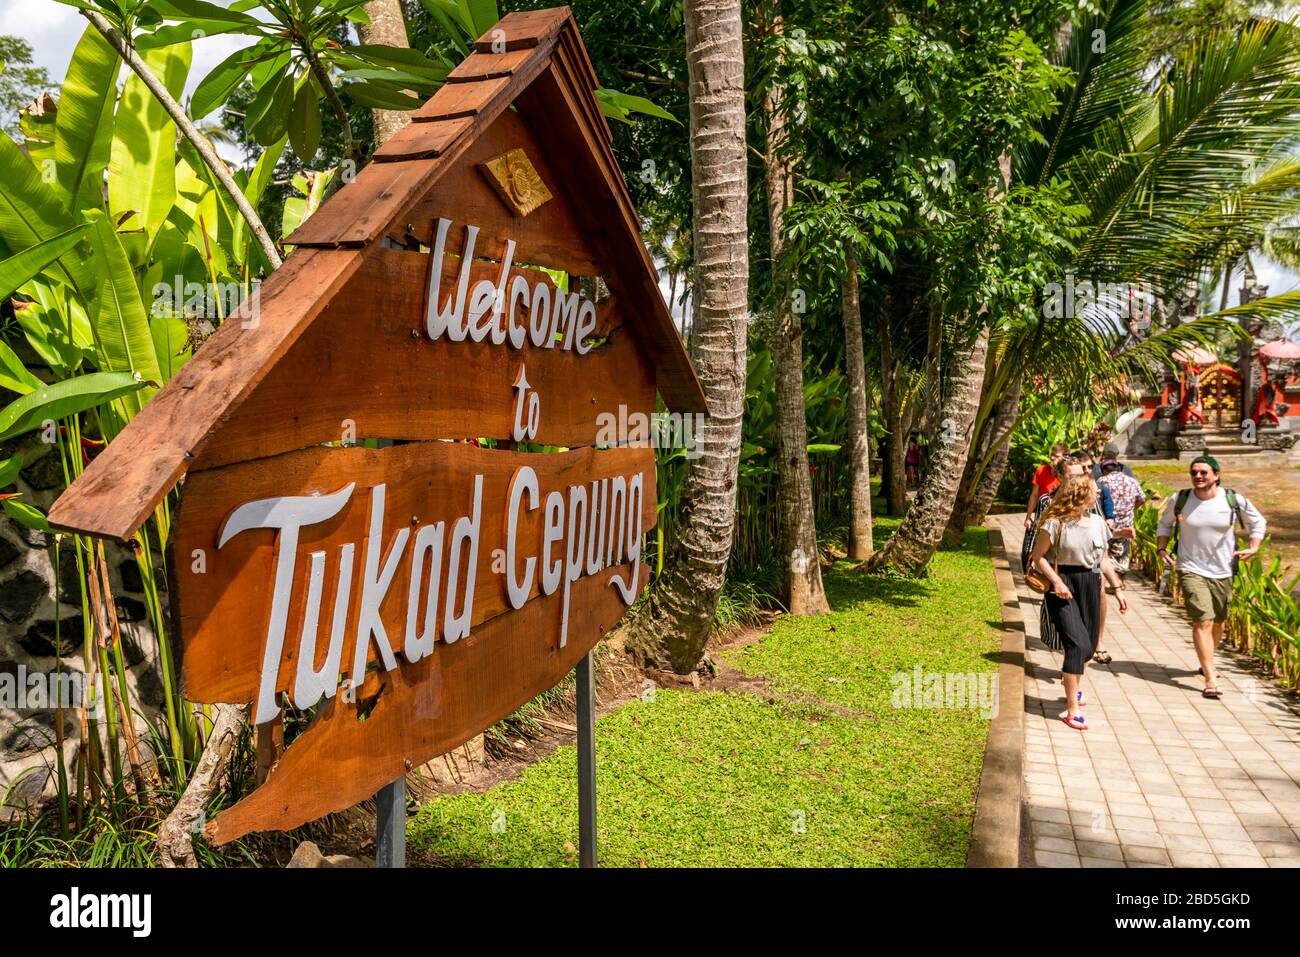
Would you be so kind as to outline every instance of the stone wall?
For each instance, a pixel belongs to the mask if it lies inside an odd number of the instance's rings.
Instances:
[[[1138,419],[1124,432],[1112,436],[1106,447],[1106,455],[1124,459],[1135,457],[1147,457],[1159,454],[1155,446],[1155,440],[1157,424],[1156,419]]]
[[[17,709],[11,706],[31,701],[14,697],[19,677],[53,674],[61,650],[63,671],[84,674],[84,631],[76,557],[67,537],[59,547],[59,582],[55,574],[55,550],[49,535],[29,529],[6,516],[0,519],[0,806],[0,818],[6,818],[55,793],[55,710],[51,707]],[[163,684],[157,658],[157,640],[149,623],[137,562],[127,547],[109,545],[105,551],[121,634],[123,658],[128,667],[128,692],[138,716],[135,723],[143,752],[150,753],[148,733],[142,718],[156,716],[163,700]],[[22,450],[26,464],[16,482],[0,492],[22,492],[21,500],[47,510],[64,483],[56,448],[28,445]],[[80,737],[80,715],[64,710],[65,757],[70,771]],[[0,459],[8,458],[16,450],[0,447]]]

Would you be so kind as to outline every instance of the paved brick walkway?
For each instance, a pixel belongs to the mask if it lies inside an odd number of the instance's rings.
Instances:
[[[1040,597],[1024,585],[1018,558],[1024,530],[1022,515],[991,516],[989,522],[1003,531],[1026,624],[1028,672],[1025,685],[1025,730],[1024,799],[1028,817],[1027,862],[1040,866],[1249,866],[1300,867],[1300,710],[1268,681],[1245,670],[1231,654],[1220,651],[1217,664],[1220,701],[1202,699],[1199,669],[1183,614],[1133,575],[1128,592],[1130,613],[1121,617],[1112,597],[1104,642],[1114,663],[1087,666],[1084,685],[1088,731],[1071,730],[1057,717],[1064,708],[1059,655],[1039,642]]]

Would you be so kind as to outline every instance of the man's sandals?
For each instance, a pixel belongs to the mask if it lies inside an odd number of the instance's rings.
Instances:
[[[1113,660],[1111,655],[1108,651],[1100,650],[1095,653],[1092,660],[1099,664],[1110,664]]]
[[[1217,687],[1207,686],[1202,692],[1202,697],[1208,699],[1216,700],[1222,698],[1222,692]],[[1202,676],[1205,676],[1205,671],[1203,667],[1198,670]]]

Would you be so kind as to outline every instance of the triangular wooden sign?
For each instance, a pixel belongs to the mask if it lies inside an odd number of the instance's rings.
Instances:
[[[409,769],[455,747],[559,681],[623,615],[649,577],[639,549],[656,516],[654,452],[626,423],[653,413],[656,393],[677,413],[704,413],[703,394],[662,297],[595,95],[595,77],[568,8],[507,15],[451,74],[446,85],[288,240],[296,249],[240,312],[232,315],[54,505],[50,523],[77,532],[128,540],[181,478],[186,477],[172,533],[172,601],[182,649],[182,692],[189,701],[250,704],[256,724],[279,720],[285,708],[314,709],[310,724],[286,750],[262,786],[209,824],[208,837],[220,844],[256,830],[287,829],[365,799]]]

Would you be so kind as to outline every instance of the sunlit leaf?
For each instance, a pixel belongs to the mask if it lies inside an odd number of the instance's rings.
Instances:
[[[117,53],[95,27],[89,25],[76,47],[60,92],[56,126],[55,154],[58,181],[66,198],[66,208],[71,212],[103,206],[104,173],[109,163],[113,129],[113,108],[117,92],[116,81],[122,65]]]
[[[45,421],[55,421],[66,418],[142,389],[147,384],[128,372],[101,372],[70,378],[38,389],[13,401],[0,412],[0,441],[39,428]]]
[[[52,533],[52,529],[43,513],[35,507],[15,499],[5,499],[0,504],[8,515],[15,521],[24,526],[41,532]]]

